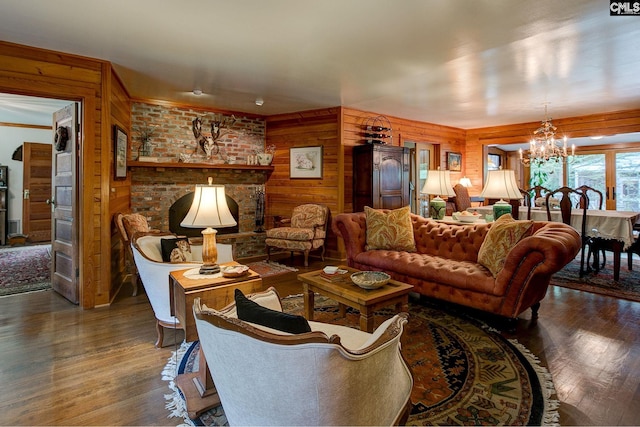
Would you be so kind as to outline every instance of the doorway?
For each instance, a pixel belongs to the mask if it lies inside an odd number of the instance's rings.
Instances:
[[[53,138],[52,124],[54,112],[74,101],[0,93],[0,164],[7,165],[8,171],[7,223],[8,233],[28,237],[24,240],[26,245],[44,245],[50,247],[51,241],[51,207],[45,203],[51,196],[51,158]],[[13,243],[22,244],[21,239],[15,239]]]
[[[418,215],[424,216],[428,216],[428,207],[429,195],[420,193],[426,181],[429,169],[435,169],[436,149],[434,144],[423,142],[404,141],[404,146],[410,148],[410,186],[411,192],[410,196],[411,204],[411,212]]]

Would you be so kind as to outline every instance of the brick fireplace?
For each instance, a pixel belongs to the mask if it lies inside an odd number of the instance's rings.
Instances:
[[[256,191],[263,191],[268,172],[256,170],[234,169],[231,165],[224,169],[205,169],[185,167],[131,167],[131,211],[144,215],[148,220],[151,227],[160,230],[170,230],[169,221],[169,212],[171,207],[184,196],[193,192],[196,184],[205,184],[208,177],[212,177],[214,184],[224,185],[226,195],[237,203],[237,231],[225,234],[222,228],[216,239],[221,243],[234,243],[235,259],[265,255],[264,233],[255,233],[256,223]]]

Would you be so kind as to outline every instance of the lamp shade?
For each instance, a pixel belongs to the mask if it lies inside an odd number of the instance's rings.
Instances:
[[[450,171],[430,170],[428,172],[427,179],[420,193],[439,196],[444,195],[454,197],[455,193],[451,184]]]
[[[515,174],[513,170],[493,170],[488,172],[486,183],[480,195],[482,197],[490,199],[524,199],[519,189],[517,182],[515,178]]]
[[[466,187],[466,188],[471,187],[472,184],[470,179],[467,177],[465,176],[461,178],[459,182],[461,186]]]
[[[181,226],[189,228],[222,227],[231,227],[237,224],[230,211],[226,201],[225,189],[223,185],[212,185],[210,182],[209,185],[196,185],[193,202],[190,209],[181,223]]]

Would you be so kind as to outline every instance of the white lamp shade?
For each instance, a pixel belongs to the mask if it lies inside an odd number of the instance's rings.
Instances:
[[[427,179],[421,191],[424,194],[434,195],[455,196],[455,193],[451,184],[450,171],[430,170],[428,172]]]
[[[461,178],[459,182],[463,187],[471,187],[472,184],[470,179],[467,177],[465,176]]]
[[[180,225],[189,228],[203,228],[210,227],[215,228],[235,226],[237,224],[230,211],[226,202],[225,189],[223,185],[196,185],[193,202],[190,209]]]
[[[480,195],[482,197],[490,199],[524,199],[519,189],[517,182],[515,178],[515,174],[513,170],[493,170],[488,172],[486,183]]]

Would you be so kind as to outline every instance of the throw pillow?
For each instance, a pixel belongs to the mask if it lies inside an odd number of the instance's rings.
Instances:
[[[150,231],[146,217],[140,214],[128,214],[123,216],[122,221],[129,240],[131,240],[134,236],[136,232],[144,233]]]
[[[413,228],[410,215],[410,208],[409,206],[385,212],[365,206],[366,222],[366,250],[382,249],[391,250],[414,252],[416,251]]]
[[[532,227],[533,221],[515,221],[510,214],[504,214],[490,228],[480,248],[478,255],[478,263],[488,268],[494,277],[502,270],[507,256],[513,247],[524,237],[528,235]]]
[[[188,240],[185,236],[184,238],[166,238],[161,239],[161,246],[162,258],[164,262],[189,262],[193,260],[190,245]]]
[[[236,289],[234,294],[237,316],[241,320],[257,324],[292,334],[311,332],[309,324],[303,316],[285,313],[264,307],[246,297],[240,289]]]

